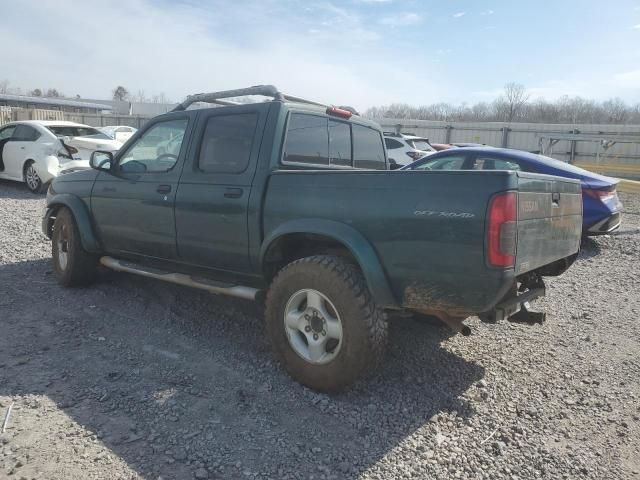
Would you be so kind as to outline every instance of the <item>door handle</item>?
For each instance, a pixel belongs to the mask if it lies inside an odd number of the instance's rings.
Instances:
[[[162,184],[164,185],[159,185],[157,188],[157,192],[161,194],[166,194],[170,193],[172,189],[171,185],[170,185]]]
[[[116,188],[112,187],[103,187],[102,192],[109,193],[111,193],[116,192]]]
[[[228,188],[225,190],[224,197],[227,198],[239,198],[242,196],[243,192],[244,191],[240,188]]]

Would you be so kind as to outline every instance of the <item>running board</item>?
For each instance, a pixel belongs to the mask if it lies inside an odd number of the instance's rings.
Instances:
[[[184,274],[167,272],[153,268],[148,268],[128,262],[121,261],[108,256],[104,256],[100,258],[100,263],[104,266],[113,270],[135,274],[168,282],[201,289],[206,290],[215,294],[226,295],[251,300],[255,300],[259,290],[251,287],[235,285],[216,285],[215,282],[202,279],[196,280],[192,277]]]

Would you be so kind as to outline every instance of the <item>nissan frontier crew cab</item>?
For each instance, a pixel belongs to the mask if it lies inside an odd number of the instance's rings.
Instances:
[[[580,183],[570,179],[513,171],[390,171],[381,129],[348,107],[332,107],[283,94],[271,85],[191,96],[171,112],[152,119],[117,152],[94,152],[90,169],[55,178],[49,189],[42,231],[51,239],[54,271],[63,286],[85,285],[93,279],[98,266],[266,303],[266,328],[277,358],[295,380],[320,391],[337,390],[350,384],[363,373],[374,370],[384,351],[390,312],[434,315],[459,332],[470,333],[462,320],[476,314],[484,321],[511,320],[538,321],[544,315],[528,310],[528,301],[544,294],[543,277],[559,275],[571,265],[579,250],[582,219]],[[230,98],[265,96],[267,101],[237,104]],[[211,108],[187,109],[195,101],[216,104]]]

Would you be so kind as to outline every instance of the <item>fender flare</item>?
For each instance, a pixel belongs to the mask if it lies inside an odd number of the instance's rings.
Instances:
[[[81,242],[84,250],[91,253],[100,253],[101,249],[100,242],[95,234],[89,212],[85,203],[77,196],[70,194],[56,194],[51,200],[47,202],[47,216],[61,207],[65,207],[70,210],[76,222],[81,239]]]
[[[293,234],[316,234],[328,237],[344,245],[351,253],[358,263],[363,273],[368,286],[377,304],[383,307],[393,307],[398,305],[391,289],[387,278],[377,254],[370,242],[359,232],[354,228],[346,224],[330,220],[320,219],[299,219],[284,223],[268,234],[262,244],[260,251],[260,264],[262,268],[266,254],[272,244],[284,235]]]

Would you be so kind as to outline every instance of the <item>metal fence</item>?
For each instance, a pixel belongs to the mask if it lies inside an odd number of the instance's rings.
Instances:
[[[534,152],[542,152],[555,158],[575,164],[594,171],[625,178],[640,179],[640,125],[578,125],[556,124],[476,122],[450,122],[397,119],[383,119],[379,121],[384,130],[408,132],[427,138],[433,143],[478,143],[499,147],[511,148]],[[138,128],[142,127],[151,117],[107,114],[73,113],[49,110],[2,107],[0,111],[0,125],[14,120],[67,120],[98,127],[110,125],[126,125]]]
[[[104,114],[82,113],[74,113],[55,110],[29,109],[10,107],[0,107],[0,125],[13,121],[28,120],[60,120],[76,122],[97,127],[115,125],[126,125],[138,128],[142,127],[151,117],[143,116],[116,115]]]
[[[428,138],[431,143],[479,143],[497,147],[511,148],[533,152],[544,153],[555,158],[592,170],[615,176],[629,178],[640,178],[640,125],[582,125],[519,123],[473,122],[448,122],[396,119],[383,119],[379,121],[385,131],[407,132]]]

